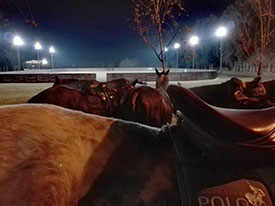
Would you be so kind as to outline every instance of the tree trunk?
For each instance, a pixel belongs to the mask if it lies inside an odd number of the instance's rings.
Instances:
[[[165,66],[164,56],[163,51],[163,46],[162,31],[162,24],[159,18],[158,23],[158,33],[160,44],[160,48],[161,54],[160,52],[161,57],[161,61],[163,69],[163,73],[164,72],[166,71]]]
[[[258,67],[258,69],[257,76],[260,77],[262,76],[262,70],[263,70],[262,66],[262,62],[260,60]]]
[[[264,25],[262,14],[262,10],[261,10],[262,8],[260,0],[257,0],[258,12],[259,19],[260,23],[260,43],[259,48],[260,46],[259,51],[259,63],[258,72],[257,74],[260,78],[262,75],[262,59],[264,43],[264,27],[263,23]]]

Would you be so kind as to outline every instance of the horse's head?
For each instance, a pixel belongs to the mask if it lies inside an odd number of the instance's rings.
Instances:
[[[156,82],[156,88],[161,88],[165,90],[166,92],[169,82],[168,75],[170,71],[170,69],[169,69],[165,72],[159,72],[156,67],[155,70],[157,75]]]
[[[259,77],[257,77],[252,80],[253,81],[247,82],[239,80],[241,79],[236,78],[232,78],[230,81],[231,85],[230,89],[232,90],[232,89],[234,90],[229,92],[234,92],[239,91],[245,94],[246,96],[251,97],[266,96],[266,92],[264,87],[260,81],[262,79]]]
[[[256,77],[250,82],[246,82],[246,88],[245,93],[246,91],[247,96],[255,97],[266,96],[266,92],[265,88],[261,82],[260,83],[261,79],[260,77]]]

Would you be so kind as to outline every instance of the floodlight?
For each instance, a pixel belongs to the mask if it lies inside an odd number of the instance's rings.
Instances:
[[[193,36],[189,39],[189,43],[193,46],[197,45],[199,43],[199,39],[198,36]]]
[[[40,43],[38,42],[36,42],[34,46],[35,50],[39,50],[43,48],[42,47]]]
[[[174,46],[175,50],[176,49],[180,48],[180,44],[179,43],[175,43]]]
[[[15,36],[13,39],[13,44],[16,46],[20,46],[24,45],[24,43],[22,39],[18,36]]]
[[[216,31],[216,33],[215,33],[217,37],[222,37],[226,36],[227,32],[227,28],[222,26],[223,27],[219,27]]]

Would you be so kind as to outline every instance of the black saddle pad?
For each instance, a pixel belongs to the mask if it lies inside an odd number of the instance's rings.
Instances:
[[[247,158],[240,153],[233,155],[228,151],[222,152],[219,143],[210,142],[216,140],[205,140],[204,134],[198,133],[195,128],[184,122],[182,126],[169,127],[170,137],[172,138],[173,150],[175,158],[175,162],[182,199],[182,205],[214,206],[260,205],[271,206],[275,199],[275,165],[274,156],[265,157],[261,160],[259,156],[254,163],[252,158],[246,162]],[[226,149],[233,149],[234,153],[234,147]],[[198,143],[199,139],[202,143]]]

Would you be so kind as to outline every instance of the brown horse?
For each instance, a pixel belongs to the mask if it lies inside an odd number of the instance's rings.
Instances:
[[[172,205],[177,206],[210,206],[215,204],[224,205],[249,205],[249,200],[245,197],[254,197],[251,188],[260,190],[266,195],[261,197],[261,201],[267,206],[271,206],[275,200],[274,185],[274,151],[270,148],[262,148],[252,149],[238,145],[236,141],[231,143],[221,138],[208,139],[196,132],[196,125],[185,125],[165,127],[161,129],[144,126],[140,124],[90,115],[50,105],[16,105],[0,107],[0,202],[0,206],[88,206],[153,206],[157,205],[168,206]],[[249,116],[253,124],[261,112],[256,115]],[[174,99],[180,107],[182,94],[178,94],[179,99]],[[217,152],[217,156],[211,157],[212,152]],[[270,115],[268,119],[273,118],[274,125],[274,116]],[[223,160],[228,157],[230,161]],[[264,116],[268,115],[267,111]]]
[[[264,84],[260,82],[261,78],[259,77],[255,77],[252,81],[248,82],[241,81],[237,78],[233,78],[237,87],[235,87],[234,95],[234,99],[240,104],[242,108],[263,108],[273,106],[273,104],[268,99],[266,90]]]
[[[102,92],[103,87],[106,91],[106,89],[112,90],[115,92],[121,97],[124,95],[125,91],[127,91],[131,88],[135,87],[136,84],[146,84],[143,82],[139,81],[136,79],[135,81],[131,82],[129,80],[122,78],[106,82],[99,82],[95,80],[87,80],[67,79],[59,79],[56,75],[56,79],[53,86],[61,85],[84,92],[88,94],[93,94],[101,92]]]
[[[264,108],[269,107],[274,105],[275,101],[275,96],[273,88],[275,88],[275,81],[269,81],[261,83],[260,78],[256,77],[255,79],[249,82],[244,82],[237,78],[233,78],[226,82],[218,85],[210,85],[198,87],[190,88],[190,90],[194,92],[204,100],[210,104],[215,106],[228,108],[249,109]]]
[[[121,98],[126,92],[134,87],[136,83],[140,83],[137,79],[132,83],[125,79],[120,79],[102,83],[95,81],[89,81],[83,80],[83,81],[67,79],[63,80],[57,78],[54,86],[41,92],[28,100],[28,103],[43,103],[52,104],[66,108],[82,111],[87,113],[94,114],[111,117],[112,116],[118,116],[118,111],[119,105]]]
[[[91,92],[90,91],[91,86],[93,88],[97,86],[100,82],[99,82],[95,80],[87,80],[69,79],[61,79],[57,76],[55,77],[55,81],[53,85],[54,86],[61,85],[74,89],[76,89],[83,92],[87,93]]]
[[[163,142],[164,136],[159,134],[159,129],[154,129],[147,127],[143,127],[138,124],[125,122],[77,112],[52,105],[28,105],[0,107],[0,169],[0,206],[65,206],[88,205],[97,206],[110,205],[114,206],[143,205],[179,205],[180,200],[172,157],[168,145]]]
[[[76,90],[62,85],[58,85],[47,89],[41,92],[30,99],[29,98],[28,103],[35,103],[52,104],[66,108],[70,109],[77,110],[87,113],[100,115],[105,116],[112,116],[112,112],[113,112],[109,106],[100,97],[96,95],[90,95],[81,91]]]
[[[169,71],[160,73],[156,68],[155,70],[157,75],[156,84],[156,89],[147,86],[143,86],[135,88],[131,90],[125,94],[121,101],[120,112],[120,118],[127,120],[138,122],[152,126],[159,127],[171,122],[172,118],[172,105],[166,92],[168,84],[168,77]]]

